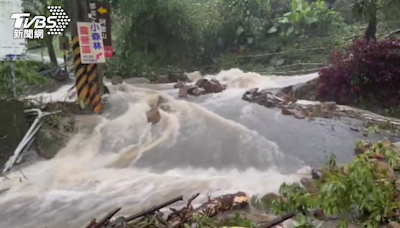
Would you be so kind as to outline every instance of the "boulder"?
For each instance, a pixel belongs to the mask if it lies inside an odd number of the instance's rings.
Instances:
[[[311,171],[311,173],[312,179],[316,180],[320,179],[322,175],[321,171],[313,168]]]
[[[298,99],[315,101],[316,99],[316,94],[318,83],[318,77],[314,79],[297,85],[285,87],[280,89],[279,91],[290,96]]]
[[[178,96],[181,97],[186,97],[187,95],[198,96],[205,94],[212,93],[218,93],[223,91],[224,89],[223,85],[221,85],[218,81],[214,79],[210,80],[204,79],[200,79],[193,85],[188,86],[185,82],[181,81],[177,82],[174,86],[174,88],[178,88],[179,90]]]
[[[178,95],[178,97],[187,97],[188,93],[188,89],[190,88],[186,87],[181,87],[183,88],[179,88]]]
[[[174,85],[174,87],[175,89],[180,88],[187,87],[188,86],[185,82],[181,81],[180,81],[178,82]]]
[[[187,89],[188,92],[186,92],[190,95],[194,96],[195,95],[194,90],[199,87],[195,86],[196,85],[190,85],[192,86],[188,86]]]
[[[260,105],[265,105],[268,101],[269,103],[268,94],[264,93],[255,93],[257,94],[253,94],[253,96],[251,98],[251,102],[252,102],[256,103]]]
[[[150,109],[150,110],[146,112],[147,119],[148,123],[156,124],[157,123],[161,120],[161,115],[159,110],[157,109]]]
[[[218,80],[212,79],[208,81],[207,81],[201,86],[198,87],[204,88],[206,94],[207,93],[219,93],[223,91],[224,90],[223,87]]]
[[[202,95],[206,93],[204,89],[202,88],[196,87],[190,90],[190,95],[197,96],[198,96]]]
[[[282,108],[281,111],[282,114],[285,115],[293,115],[293,113],[289,110],[286,108]]]
[[[124,82],[122,77],[120,76],[113,76],[111,79],[111,81],[112,85],[116,85],[121,84]]]
[[[315,193],[317,190],[315,180],[312,178],[302,178],[300,181],[301,185],[305,188],[307,192],[311,193]]]
[[[201,79],[197,81],[196,81],[195,85],[198,87],[203,87],[208,81],[209,80],[203,78]]]
[[[248,90],[243,94],[242,99],[243,100],[250,102],[254,101],[253,100],[253,97],[257,94],[258,90],[258,88],[253,88],[249,90]]]

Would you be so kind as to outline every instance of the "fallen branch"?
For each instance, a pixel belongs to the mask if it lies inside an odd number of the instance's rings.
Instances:
[[[155,206],[152,208],[138,213],[123,219],[120,221],[109,224],[107,227],[116,227],[120,226],[125,223],[141,217],[144,216],[151,214],[159,210],[176,202],[179,201],[183,200],[183,196],[181,194],[181,196],[174,198],[162,204]]]
[[[260,227],[261,228],[271,228],[295,216],[297,214],[294,212],[290,212],[286,214],[271,221],[267,223]]]
[[[104,227],[114,215],[122,209],[120,208],[118,208],[110,212],[104,217],[100,220],[100,222],[96,224],[93,228],[99,228],[104,225]]]
[[[187,203],[185,212],[181,214],[180,222],[178,226],[178,227],[182,227],[184,223],[188,220],[192,218],[192,213],[189,212],[193,212],[193,206],[191,204],[195,198],[196,199],[200,194],[201,193],[197,193],[190,198]]]
[[[94,219],[90,221],[90,223],[84,228],[92,228],[95,224],[96,226],[96,220]]]
[[[167,216],[167,221],[178,224],[182,223],[182,214],[186,214],[185,220],[187,221],[193,219],[193,217],[213,217],[220,213],[222,213],[230,210],[241,209],[247,208],[249,204],[248,205],[249,198],[246,193],[242,192],[238,192],[234,194],[228,194],[211,199],[201,205],[194,210],[192,206],[184,207],[180,210],[170,209],[174,212]]]

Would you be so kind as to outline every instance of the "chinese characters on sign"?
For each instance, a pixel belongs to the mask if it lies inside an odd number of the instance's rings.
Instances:
[[[44,30],[42,29],[25,29],[23,30],[15,29],[13,33],[13,38],[16,39],[43,39],[44,37]]]
[[[93,23],[94,22],[100,23],[101,27],[101,35],[103,40],[105,55],[106,58],[110,58],[113,56],[113,52],[111,36],[111,30],[110,9],[110,5],[106,3],[90,3],[90,12]]]
[[[105,63],[105,55],[104,51],[103,40],[101,36],[101,27],[100,23],[84,22],[78,22],[77,24],[81,56],[82,64],[90,64]]]

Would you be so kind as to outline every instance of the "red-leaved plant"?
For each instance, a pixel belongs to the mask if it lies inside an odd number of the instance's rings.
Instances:
[[[319,84],[317,92],[317,98],[323,100],[330,99],[336,100],[341,97],[353,98],[351,102],[368,101],[377,101],[387,108],[399,105],[400,99],[400,41],[387,40],[374,42],[369,42],[362,40],[354,40],[352,44],[346,52],[340,53],[335,52],[331,54],[331,65],[320,70],[319,73]]]

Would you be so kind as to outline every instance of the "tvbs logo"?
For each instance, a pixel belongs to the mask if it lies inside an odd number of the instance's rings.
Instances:
[[[42,29],[47,28],[49,29],[56,28],[57,24],[57,17],[55,16],[50,16],[46,18],[45,16],[36,16],[31,20],[29,20],[30,13],[15,13],[11,15],[11,19],[15,19],[14,28],[17,29],[27,29],[31,28],[32,25],[34,25],[33,28],[36,29]]]
[[[16,13],[12,14],[10,18],[15,20],[14,27],[16,30],[20,30],[31,29],[33,25],[33,29],[48,29],[47,35],[61,35],[68,25],[71,20],[60,6],[49,6],[47,7],[51,14],[52,15],[47,17],[45,16],[36,16],[29,20],[30,13]]]

